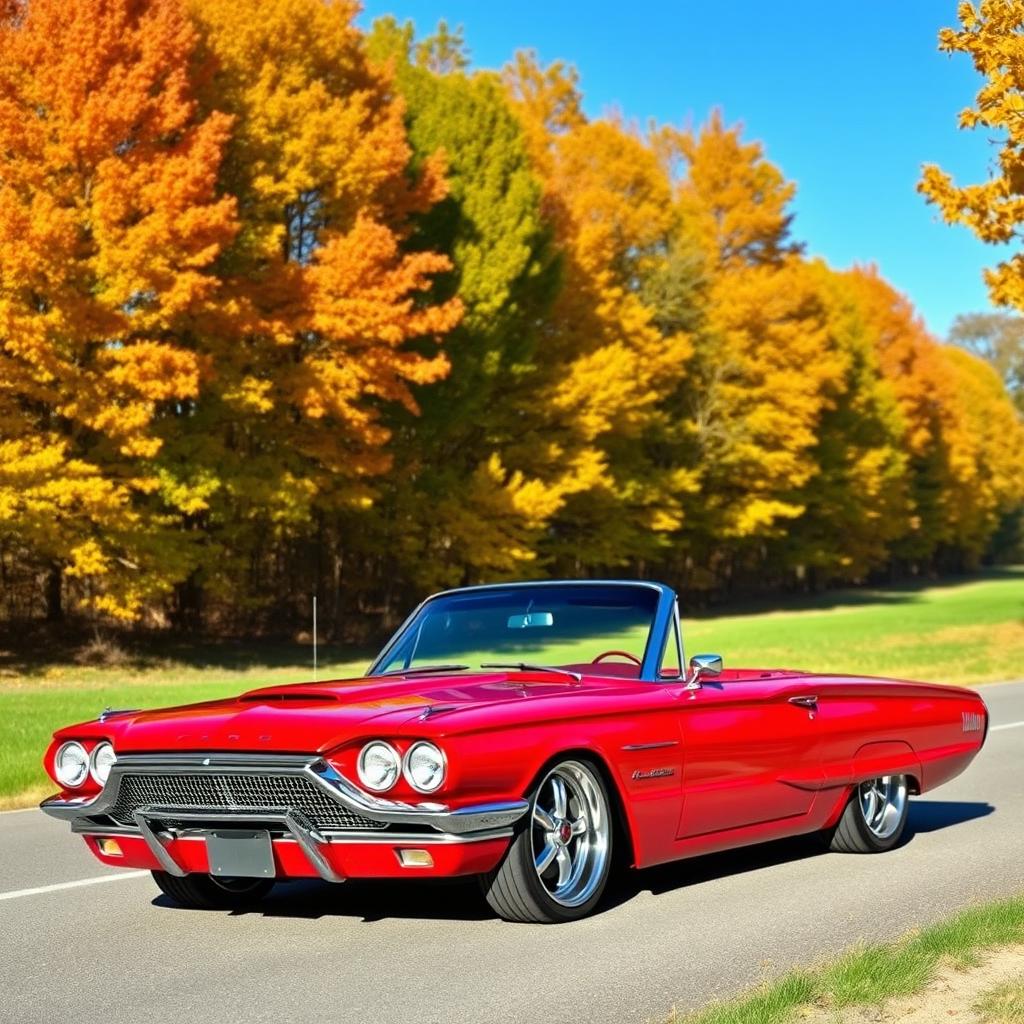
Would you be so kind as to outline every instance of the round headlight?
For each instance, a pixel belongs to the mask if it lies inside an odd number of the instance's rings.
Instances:
[[[411,787],[420,792],[429,793],[436,791],[444,781],[446,773],[446,762],[443,752],[434,744],[427,742],[417,742],[407,752],[404,759],[403,768],[404,777]]]
[[[94,748],[91,757],[91,773],[94,780],[101,786],[105,785],[109,777],[110,771],[116,760],[116,756],[113,747],[109,742],[103,741]]]
[[[400,773],[400,760],[396,751],[387,743],[380,741],[373,741],[365,746],[360,753],[357,767],[359,779],[366,788],[379,792],[388,791],[396,782]]]
[[[58,782],[63,786],[69,788],[77,788],[85,781],[89,771],[89,758],[83,746],[79,742],[72,741],[62,745],[57,751],[54,764],[55,775]]]

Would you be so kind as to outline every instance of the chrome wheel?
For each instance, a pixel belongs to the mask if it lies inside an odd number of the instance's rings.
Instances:
[[[859,786],[858,793],[859,806],[864,823],[870,832],[879,840],[888,839],[896,832],[904,818],[907,796],[906,776],[893,775],[880,777],[863,783]]]
[[[587,902],[604,879],[610,844],[611,825],[602,787],[590,767],[576,761],[565,761],[551,770],[537,789],[532,808],[531,833],[534,868],[547,894],[562,907],[575,907]]]

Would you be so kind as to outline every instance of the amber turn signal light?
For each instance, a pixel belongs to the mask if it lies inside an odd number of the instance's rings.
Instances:
[[[400,864],[404,867],[409,868],[430,868],[434,866],[433,860],[429,851],[421,849],[402,849],[397,851]]]
[[[123,856],[123,852],[119,844],[115,839],[107,837],[97,837],[96,842],[99,853],[108,856],[118,857]]]

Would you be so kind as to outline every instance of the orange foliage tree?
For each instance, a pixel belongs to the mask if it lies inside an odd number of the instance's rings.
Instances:
[[[161,423],[196,398],[208,366],[194,345],[183,343],[221,298],[214,264],[238,231],[235,200],[218,192],[217,182],[231,121],[224,113],[200,111],[189,74],[196,61],[196,34],[174,0],[115,0],[67,5],[56,0],[6,4],[0,23],[0,535],[27,548],[51,570],[51,615],[60,612],[60,575],[82,579],[87,600],[96,610],[128,616],[180,574],[185,556],[173,526],[177,496],[163,490],[157,464],[162,448]]]

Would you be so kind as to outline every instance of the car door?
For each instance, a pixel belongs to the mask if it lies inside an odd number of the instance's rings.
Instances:
[[[683,801],[678,836],[683,839],[776,822],[784,829],[789,818],[798,832],[800,819],[809,814],[823,779],[819,749],[818,719],[813,690],[796,676],[740,671],[704,679],[700,688],[680,692],[679,711],[683,744]]]

